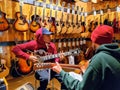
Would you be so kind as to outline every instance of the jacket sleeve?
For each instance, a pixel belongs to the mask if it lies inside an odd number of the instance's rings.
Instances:
[[[19,44],[13,47],[12,52],[18,57],[26,59],[26,60],[30,58],[28,57],[31,56],[24,51],[28,50],[26,49],[31,50],[33,49],[34,51],[35,43],[32,41],[22,44]]]
[[[89,66],[89,67],[86,71],[83,76],[83,80],[81,81],[78,80],[71,76],[70,75],[69,73],[64,71],[63,69],[60,73],[60,74],[62,77],[62,79],[65,85],[68,89],[69,90],[98,90],[99,86],[100,86],[99,81],[100,83],[100,78],[98,73],[92,68],[94,67]]]

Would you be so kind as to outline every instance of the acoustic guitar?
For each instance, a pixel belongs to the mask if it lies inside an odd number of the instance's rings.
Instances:
[[[70,26],[69,20],[70,10],[70,3],[68,3],[67,6],[67,19],[64,23],[64,26],[62,27],[61,34],[65,34]]]
[[[28,30],[29,28],[29,26],[25,16],[22,14],[22,7],[24,2],[22,1],[24,0],[20,0],[19,4],[20,2],[20,12],[16,12],[16,14],[15,14],[17,19],[15,20],[14,25],[15,30],[22,32],[24,32]]]
[[[8,30],[9,26],[9,24],[6,18],[6,14],[5,13],[1,11],[1,7],[0,10],[0,31],[3,31]]]
[[[9,70],[7,66],[6,65],[6,61],[0,57],[0,78],[6,77],[9,73]]]
[[[48,23],[47,24],[48,21],[45,14],[46,12],[46,0],[43,0],[43,4],[42,13],[42,17],[40,21],[40,25],[43,27],[46,27]]]
[[[82,24],[82,20],[83,12],[83,8],[81,6],[80,11],[80,20],[78,21],[78,25],[77,32],[78,34],[81,33],[84,28],[84,26]]]
[[[35,0],[34,4],[35,2],[35,14],[31,16],[32,23],[31,21],[30,26],[30,30],[34,33],[41,27],[40,24],[40,19],[39,15],[36,14],[37,10],[37,2]]]
[[[76,7],[77,9],[76,21],[75,26],[73,31],[75,31],[72,33],[76,34],[78,34],[76,33],[80,30],[79,29],[80,26],[78,22],[78,17],[80,13],[79,10],[79,6]]]
[[[58,17],[58,6],[60,6],[60,1],[62,0],[57,0],[56,3],[55,14],[56,22],[55,20],[56,27],[56,31],[57,29],[56,34],[59,34],[61,30],[60,19]]]
[[[33,68],[35,69],[33,70],[46,69],[51,68],[57,64],[55,63],[35,63]],[[80,71],[80,66],[78,65],[66,64],[61,64],[59,65],[63,68],[72,69],[79,69]]]
[[[33,64],[32,61],[23,59],[24,58],[18,58],[18,69],[19,67],[18,71],[20,74],[25,75],[26,75],[32,72],[33,68]],[[31,55],[32,55],[32,54],[29,50],[27,53]]]
[[[65,26],[63,21],[63,15],[64,13],[63,12],[64,12],[64,6],[65,6],[65,2],[62,2],[61,12],[62,12],[61,19],[60,19],[60,23],[59,26],[56,26],[57,29],[57,34],[61,34],[62,33],[62,29]],[[60,26],[60,27],[59,27]]]
[[[56,18],[52,17],[52,11],[53,7],[52,3],[53,5],[53,0],[50,0],[50,16],[48,20],[48,25],[47,26],[49,30],[55,34],[56,34],[56,28],[55,19]]]
[[[21,74],[26,75],[26,74],[29,74],[33,70],[33,63],[30,60],[26,60],[22,58],[18,58],[18,66],[19,66],[19,70]],[[41,55],[36,55],[37,58],[38,58],[38,61],[40,64],[42,62],[48,61],[52,59],[60,57],[61,54],[60,53],[57,53],[57,54],[52,54],[52,55],[45,55],[47,52],[45,52],[45,50],[40,50],[38,51],[39,52],[39,54],[41,54]],[[78,53],[80,53],[80,50],[79,49],[70,50],[69,52],[64,52],[63,54],[64,56],[67,56],[72,54],[72,55],[77,55]],[[29,52],[32,52],[28,50],[28,54]],[[31,54],[35,52],[33,52]],[[40,53],[40,52],[42,52]],[[45,56],[44,55],[45,55]]]
[[[118,8],[116,12],[114,14],[115,18],[113,20],[113,25],[114,33],[116,33],[120,32],[120,23],[118,15],[119,9],[118,5],[116,8]]]
[[[86,29],[85,24],[86,20],[85,11],[84,14],[84,20],[81,22],[80,33],[84,33]]]
[[[74,27],[74,13],[75,15],[74,5],[72,5],[72,16],[71,20],[70,27],[68,27],[68,29],[66,33],[69,34],[73,33],[75,25]]]

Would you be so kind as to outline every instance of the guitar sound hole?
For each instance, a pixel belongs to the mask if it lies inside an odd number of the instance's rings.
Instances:
[[[63,22],[62,25],[63,28],[65,26]]]
[[[56,22],[56,26],[59,26],[58,22]]]

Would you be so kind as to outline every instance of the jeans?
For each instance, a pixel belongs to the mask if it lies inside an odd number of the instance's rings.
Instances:
[[[35,78],[38,80],[40,80],[40,88],[39,86],[38,90],[46,90],[48,83],[49,79],[51,80],[51,79],[55,78],[60,82],[61,86],[61,90],[67,90],[67,89],[63,83],[62,84],[62,79],[60,75],[50,69],[51,71],[50,70],[50,75],[49,74],[49,69],[45,69],[43,70],[39,70],[35,72]],[[51,77],[50,78],[48,77],[50,76]]]

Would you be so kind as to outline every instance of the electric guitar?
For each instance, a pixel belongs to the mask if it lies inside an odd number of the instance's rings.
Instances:
[[[16,12],[16,14],[15,14],[17,18],[14,23],[14,26],[15,30],[22,32],[24,32],[28,30],[29,28],[29,26],[25,16],[22,14],[22,7],[24,2],[22,1],[24,0],[20,0],[19,4],[20,2],[20,12]]]
[[[0,31],[3,31],[8,30],[9,26],[9,24],[6,18],[6,14],[5,13],[1,11],[1,7],[0,10]]]
[[[37,10],[37,6],[38,6],[36,1],[34,2],[35,4],[35,14],[31,16],[32,23],[31,21],[30,25],[30,29],[32,32],[36,32],[41,26],[40,25],[40,19],[39,15],[36,14]]]

